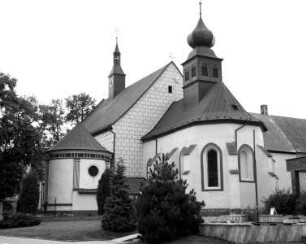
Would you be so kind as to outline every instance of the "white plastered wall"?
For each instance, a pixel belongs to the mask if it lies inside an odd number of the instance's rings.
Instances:
[[[105,161],[101,160],[87,159],[81,159],[80,162],[80,173],[79,188],[82,189],[97,189],[98,187],[98,183],[102,175],[106,168],[106,164]],[[73,191],[73,211],[92,210],[97,210],[96,194],[81,194],[77,191]],[[96,166],[98,169],[98,174],[94,177],[89,174],[88,169],[92,166]]]
[[[238,155],[229,155],[227,150],[226,143],[235,141],[235,130],[241,126],[236,124],[213,124],[211,125],[200,125],[187,128],[162,137],[157,139],[157,153],[167,153],[177,146],[180,150],[193,144],[197,145],[191,155],[195,161],[191,165],[191,172],[187,175],[182,177],[187,180],[190,189],[194,189],[199,200],[204,200],[206,204],[206,208],[229,208],[234,209],[236,208],[255,207],[255,183],[248,183],[240,182],[239,178],[239,174],[231,174],[230,170],[238,170]],[[202,191],[201,182],[201,151],[208,143],[214,143],[222,150],[223,175],[223,191]],[[253,131],[255,131],[255,144],[263,146],[263,136],[261,128],[248,125],[237,131],[237,148],[239,149],[241,145],[248,144],[252,149],[254,144],[253,137]],[[144,143],[144,164],[156,154],[156,141],[152,140]],[[258,175],[259,183],[262,178],[266,178],[270,184],[274,184],[269,175],[258,170]],[[261,160],[257,160],[257,169],[263,168],[262,163],[265,163]],[[256,158],[258,152],[256,150]]]
[[[49,168],[48,173],[49,171],[48,182],[48,204],[72,204],[73,176],[73,159],[56,159],[49,162]],[[50,211],[67,211],[72,210],[72,206],[58,206],[55,208],[50,206],[48,209]]]

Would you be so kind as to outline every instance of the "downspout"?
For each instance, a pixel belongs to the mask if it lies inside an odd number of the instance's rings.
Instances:
[[[254,169],[255,191],[256,207],[256,220],[258,223],[259,219],[259,214],[258,197],[258,186],[257,175],[257,171],[256,154],[256,147],[255,130],[253,130],[253,147],[254,155],[253,153],[254,165]]]
[[[241,126],[236,129],[235,130],[235,137],[236,149],[237,151],[238,145],[238,131],[247,125],[245,125],[245,124]]]
[[[110,166],[110,168],[114,170],[115,168],[115,156],[116,142],[116,133],[113,131],[112,126],[110,130],[109,130],[113,135],[113,161]]]

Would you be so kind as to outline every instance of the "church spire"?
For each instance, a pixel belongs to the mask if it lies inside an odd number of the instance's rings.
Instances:
[[[122,69],[121,66],[121,54],[119,50],[118,39],[117,35],[116,38],[116,42],[115,49],[113,53],[113,67],[110,73],[109,78],[109,98],[113,98],[114,97],[123,90],[125,89],[125,74]]]
[[[202,4],[201,0],[199,2],[199,19],[196,26],[192,32],[188,36],[187,41],[191,48],[193,49],[190,53],[187,59],[183,64],[184,74],[184,83],[183,87],[184,91],[184,99],[186,104],[189,105],[194,104],[198,102],[204,97],[208,90],[212,87],[214,83],[222,81],[222,77],[221,64],[222,60],[216,56],[214,52],[211,48],[214,44],[214,36],[212,32],[206,26],[203,21],[202,16]]]

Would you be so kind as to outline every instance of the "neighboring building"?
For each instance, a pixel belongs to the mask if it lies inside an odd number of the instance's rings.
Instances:
[[[48,179],[47,202],[48,210],[76,211],[97,209],[94,195],[100,175],[110,162],[116,162],[122,158],[127,168],[128,183],[131,187],[131,194],[135,195],[147,176],[149,167],[163,155],[167,155],[170,161],[175,163],[179,171],[179,176],[187,181],[190,189],[195,189],[198,199],[206,201],[206,209],[218,211],[249,208],[260,204],[263,198],[268,197],[276,188],[291,188],[291,178],[294,191],[305,190],[306,177],[302,171],[305,170],[306,158],[298,162],[289,161],[306,155],[306,120],[302,120],[267,115],[267,106],[262,106],[262,114],[252,114],[247,112],[228,89],[222,80],[222,59],[218,58],[211,48],[214,44],[214,34],[204,25],[201,15],[198,23],[188,38],[188,43],[193,48],[187,59],[183,64],[183,75],[172,61],[163,67],[128,87],[125,87],[125,75],[121,66],[121,55],[117,43],[114,51],[113,68],[109,76],[109,98],[100,102],[94,111],[55,146],[49,150],[50,155]],[[90,170],[93,164],[96,168],[93,175]]]

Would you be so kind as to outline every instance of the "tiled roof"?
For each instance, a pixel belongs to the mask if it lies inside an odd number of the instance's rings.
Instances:
[[[306,153],[306,119],[301,119],[279,116],[272,116],[257,114],[251,114],[255,117],[260,120],[264,123],[268,130],[264,134],[265,149],[272,151],[291,152],[301,152]]]
[[[123,116],[138,100],[154,83],[167,68],[171,64],[175,64],[171,62],[149,75],[145,77],[137,82],[126,88],[115,97],[112,99],[102,100],[98,105],[94,111],[83,121],[83,124],[91,134],[99,133],[99,132],[108,128]]]
[[[144,140],[148,140],[195,123],[200,123],[237,122],[247,124],[255,124],[264,127],[263,123],[248,113],[244,109],[224,84],[222,81],[214,84],[202,99],[201,101],[196,104],[189,106],[185,106],[184,99],[174,102],[155,127],[155,128],[142,138]]]
[[[96,139],[92,137],[83,125],[79,123],[68,133],[54,146],[50,149],[47,151],[50,152],[66,150],[84,150],[93,151],[108,152]]]

